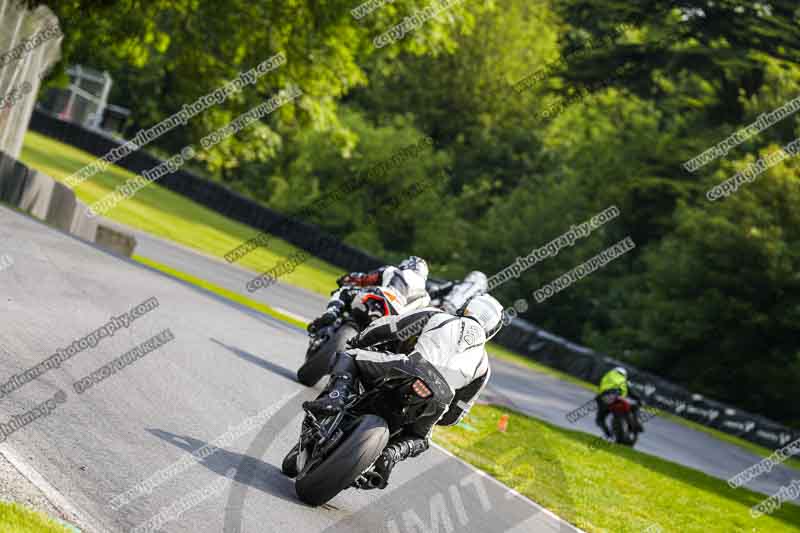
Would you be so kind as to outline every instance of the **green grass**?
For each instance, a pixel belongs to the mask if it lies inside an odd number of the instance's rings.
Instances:
[[[25,508],[15,503],[0,502],[0,532],[7,533],[70,533],[67,529],[43,515]]]
[[[134,196],[122,202],[106,213],[106,217],[157,236],[185,245],[219,258],[258,233],[253,228],[231,220],[184,197],[152,183]],[[94,160],[90,154],[33,132],[27,132],[21,158],[23,163],[60,181]],[[337,279],[344,271],[313,257],[291,273],[281,277],[282,281],[328,296]],[[78,198],[89,205],[136,175],[116,166],[109,166],[106,171],[98,174],[74,188]],[[299,249],[284,241],[275,237],[270,241],[269,248],[257,248],[237,263],[256,272],[265,272]]]
[[[725,482],[702,473],[622,446],[608,445],[592,449],[588,446],[597,438],[581,432],[560,428],[505,408],[476,405],[466,420],[477,432],[458,427],[436,429],[433,437],[437,443],[558,515],[588,532],[638,533],[657,523],[665,532],[698,533],[800,532],[800,507],[786,503],[773,515],[752,519],[748,510],[766,497],[745,489],[731,489]],[[510,415],[507,432],[497,431],[497,422],[503,414]]]

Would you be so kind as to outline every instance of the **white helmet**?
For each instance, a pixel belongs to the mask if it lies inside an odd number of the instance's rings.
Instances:
[[[612,370],[614,371],[621,374],[627,379],[628,375],[628,374],[627,370],[623,367],[617,367]]]
[[[462,308],[459,314],[466,317],[471,317],[478,321],[483,328],[486,334],[486,341],[489,341],[492,337],[498,333],[502,326],[503,308],[501,304],[493,297],[487,294],[483,294],[472,297],[468,300]]]
[[[403,261],[397,266],[400,270],[411,270],[421,276],[423,280],[427,280],[429,273],[429,269],[426,261],[418,256],[411,256]]]

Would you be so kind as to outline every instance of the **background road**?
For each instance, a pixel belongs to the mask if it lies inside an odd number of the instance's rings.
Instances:
[[[131,323],[129,327],[83,351],[24,386],[0,398],[0,422],[4,423],[53,397],[62,400],[47,417],[38,418],[9,436],[0,451],[20,457],[81,512],[83,525],[98,531],[128,531],[158,515],[172,518],[161,531],[194,533],[332,532],[406,533],[419,525],[469,532],[574,531],[556,518],[438,449],[398,467],[389,491],[346,491],[324,508],[309,508],[296,499],[291,481],[279,474],[280,461],[295,439],[299,424],[299,404],[316,393],[295,383],[294,370],[306,344],[301,331],[104,252],[0,206],[0,250],[14,258],[13,267],[0,272],[0,384],[36,364],[144,300],[156,296],[159,307]],[[263,422],[226,443],[200,462],[192,461],[145,494],[115,511],[108,501],[223,435],[242,430],[241,422],[261,412]],[[167,327],[175,339],[78,395],[72,384]],[[219,284],[218,271],[234,277],[235,269],[221,270],[211,261],[185,256],[174,246],[170,256],[141,240],[140,252],[184,269],[176,257],[203,266],[202,275]]]
[[[219,259],[199,254],[192,250],[124,226],[125,231],[134,233],[138,241],[136,253],[242,294],[308,321],[319,315],[324,310],[327,298],[304,289],[278,282],[270,287],[253,293],[246,292],[245,285],[255,274]],[[499,360],[493,359],[493,376],[485,394],[498,402],[509,404],[524,412],[559,426],[600,435],[592,414],[572,425],[564,416],[594,397],[590,392],[571,383]],[[726,480],[761,460],[758,456],[742,448],[717,439],[705,433],[662,418],[655,418],[646,423],[646,432],[641,435],[635,449],[699,470],[720,479]],[[752,490],[771,495],[798,476],[797,471],[782,465],[746,484]],[[289,368],[296,370],[296,361]]]

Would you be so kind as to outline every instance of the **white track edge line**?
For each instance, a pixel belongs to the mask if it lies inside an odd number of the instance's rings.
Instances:
[[[272,308],[280,313],[288,316],[302,322],[309,323],[314,319],[301,316],[279,307],[273,305]]]
[[[87,513],[80,510],[71,502],[57,489],[48,482],[41,474],[18,455],[9,444],[0,445],[0,452],[20,473],[24,477],[33,485],[43,493],[45,497],[53,505],[69,516],[70,521],[77,522],[78,528],[82,525],[91,528],[92,533],[101,533],[107,530],[98,526],[95,520]]]
[[[546,515],[555,520],[566,525],[571,528],[577,533],[587,533],[571,524],[559,516],[517,491],[509,487],[486,472],[480,469],[458,457],[451,452],[435,442],[431,442],[432,446],[436,448],[445,454],[453,458],[468,468],[475,471],[492,482],[508,491],[507,493],[515,496],[519,499],[535,507]]]

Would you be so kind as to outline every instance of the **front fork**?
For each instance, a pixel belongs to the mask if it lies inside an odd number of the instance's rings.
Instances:
[[[313,334],[309,334],[310,340],[306,355],[306,360],[313,354],[326,342],[332,337],[334,336],[343,323],[343,318],[339,317],[332,323],[324,327],[319,331]]]
[[[306,411],[306,415],[303,421],[300,435],[297,464],[299,472],[324,458],[331,449],[337,445],[344,433],[340,427],[345,415],[344,409],[333,417],[327,417],[320,420],[313,413]]]
[[[343,409],[336,416],[319,419],[312,413],[307,411],[302,425],[297,460],[297,466],[298,472],[302,472],[325,458],[328,454],[340,441],[345,434],[341,427],[347,412]],[[378,457],[352,484],[353,488],[367,490],[379,488],[383,482],[383,477],[374,471],[374,467]]]

